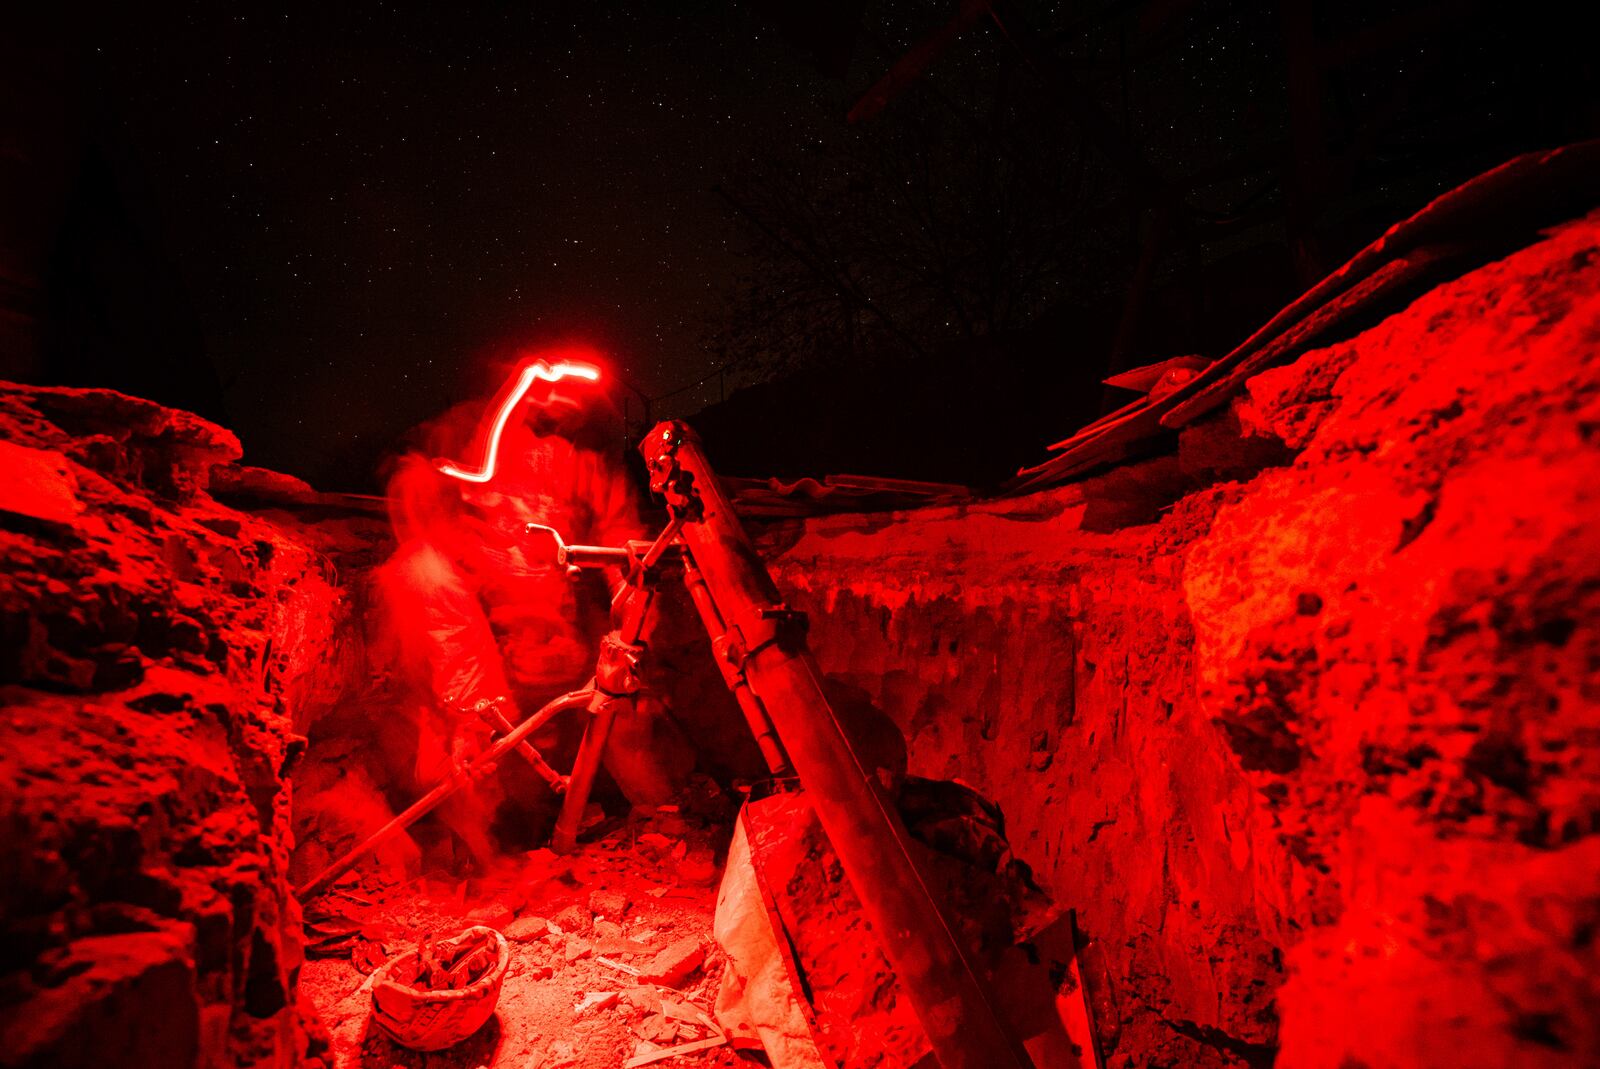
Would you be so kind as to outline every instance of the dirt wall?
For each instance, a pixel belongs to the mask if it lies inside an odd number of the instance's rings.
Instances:
[[[316,1026],[302,1010],[295,981],[301,960],[300,917],[286,880],[290,841],[288,776],[303,747],[285,702],[322,674],[345,605],[327,559],[274,524],[217,503],[205,487],[241,454],[234,435],[197,417],[109,391],[0,386],[0,626],[5,638],[0,664],[0,1065],[70,1067],[290,1066],[313,1048]]]
[[[1571,1065],[1600,1059],[1596,934],[1600,916],[1600,553],[1600,218],[1591,217],[1433,291],[1358,336],[1256,377],[1230,411],[1187,433],[1177,454],[1029,498],[887,516],[825,518],[769,528],[763,539],[777,582],[809,616],[822,668],[871,694],[908,734],[912,772],[965,779],[1003,806],[1013,844],[1105,952],[1119,1019],[1101,1022],[1117,1065],[1343,1067]],[[1211,463],[1224,439],[1278,463],[1222,480]]]

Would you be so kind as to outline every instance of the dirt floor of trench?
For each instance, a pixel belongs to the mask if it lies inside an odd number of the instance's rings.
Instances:
[[[612,1069],[668,1048],[716,1041],[720,1034],[712,1013],[723,963],[712,933],[718,879],[729,832],[727,825],[695,821],[667,809],[639,812],[596,835],[570,858],[541,849],[505,859],[485,875],[464,879],[433,873],[402,882],[375,873],[349,880],[307,907],[308,960],[300,984],[331,1035],[325,1061],[338,1069]],[[432,1053],[409,1050],[388,1038],[372,1018],[371,970],[430,934],[447,936],[473,924],[486,924],[507,935],[512,955],[494,1017],[460,1045]],[[649,1062],[664,1069],[739,1065],[739,1057],[724,1043]]]

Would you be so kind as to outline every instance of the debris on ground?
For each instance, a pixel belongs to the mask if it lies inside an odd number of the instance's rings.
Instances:
[[[303,965],[300,985],[330,1028],[332,1069],[480,1069],[613,1069],[625,1065],[713,1068],[740,1064],[712,1013],[724,962],[711,934],[717,890],[683,878],[672,859],[674,846],[701,853],[719,867],[731,829],[664,810],[637,815],[567,858],[542,849],[511,857],[488,875],[461,880],[433,875],[386,887],[375,873],[352,885],[368,900],[364,905],[330,893],[320,901],[336,901],[343,922],[329,926],[346,948]],[[486,918],[499,905],[510,915],[500,925],[511,958],[494,1014],[480,1029],[452,1048],[427,1055],[392,1043],[370,1020],[371,984],[355,954],[373,954],[358,939],[396,953],[410,950],[428,933],[455,930],[470,924],[469,917]],[[673,982],[653,983],[644,973]]]
[[[495,902],[488,905],[472,911],[467,914],[466,920],[471,924],[487,926],[503,932],[504,928],[515,919],[516,913],[503,903]]]
[[[536,916],[517,917],[502,930],[504,935],[515,942],[528,942],[542,938],[551,930],[549,920]]]
[[[614,921],[621,920],[631,903],[626,895],[618,891],[598,890],[589,895],[589,908],[593,914]]]
[[[590,1016],[600,1011],[609,1009],[616,1006],[620,997],[620,993],[615,991],[607,992],[590,992],[585,994],[574,1010],[574,1017],[579,1018]]]
[[[383,943],[358,937],[350,952],[351,963],[364,974],[369,974],[384,964],[390,956],[389,950]]]
[[[705,941],[692,935],[676,941],[658,953],[647,966],[641,967],[640,978],[648,982],[674,988],[681,987],[706,959]]]

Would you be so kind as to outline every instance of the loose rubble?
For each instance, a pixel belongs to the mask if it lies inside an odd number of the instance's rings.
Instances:
[[[739,1064],[712,1014],[722,963],[712,932],[715,891],[680,880],[656,860],[659,846],[679,844],[719,861],[729,832],[725,826],[702,827],[677,815],[642,812],[569,859],[541,849],[510,858],[492,874],[459,882],[437,876],[387,884],[378,872],[340,884],[318,904],[333,902],[354,934],[333,955],[312,960],[301,971],[302,988],[324,1017],[333,1036],[328,1065],[447,1069],[514,1067],[602,1069],[663,1063],[712,1067]],[[451,1049],[424,1055],[393,1043],[370,1020],[371,997],[357,957],[368,952],[361,931],[386,934],[385,947],[407,949],[426,933],[448,933],[474,922],[494,918],[509,944],[510,962],[495,1014],[476,1034]]]

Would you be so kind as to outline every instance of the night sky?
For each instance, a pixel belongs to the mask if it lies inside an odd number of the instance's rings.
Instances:
[[[951,406],[1009,431],[1027,455],[1092,414],[1108,364],[1227,349],[1311,281],[1288,262],[1283,188],[1302,132],[1292,121],[1281,11],[1245,0],[1002,4],[1050,65],[1082,83],[1121,137],[1199,212],[1248,211],[1240,226],[1211,239],[1191,228],[1162,264],[1135,346],[1113,358],[1112,339],[1147,221],[1129,183],[1067,118],[1056,86],[986,21],[968,30],[877,119],[852,127],[846,112],[903,53],[958,10],[943,0],[722,3],[678,1],[648,4],[333,3],[317,7],[202,4],[40,10],[49,24],[0,42],[0,91],[9,91],[38,188],[10,196],[11,207],[56,198],[52,262],[41,281],[0,235],[0,284],[41,282],[58,339],[33,379],[116,387],[202,412],[239,433],[249,462],[302,475],[323,489],[365,489],[405,431],[462,399],[485,394],[518,351],[574,340],[605,350],[638,419],[638,394],[658,399],[654,416],[689,416],[719,398],[728,324],[742,324],[744,351],[763,346],[759,311],[793,283],[817,287],[717,191],[754,193],[802,166],[813,185],[791,209],[851,205],[817,232],[840,247],[881,223],[839,261],[921,348],[955,366],[1008,353],[1033,397],[1027,421],[1003,386],[983,413],[973,398],[932,387],[901,438]],[[1536,3],[1509,19],[1487,0],[1455,6],[1370,2],[1315,5],[1314,36],[1365,50],[1320,84],[1327,183],[1317,208],[1326,269],[1431,197],[1518,152],[1593,135],[1600,118],[1588,40]],[[946,220],[897,239],[896,187],[927,162],[910,149],[868,179],[860,170],[899,139],[937,144],[952,168],[927,177],[935,199],[977,239],[953,258],[959,286],[981,292],[1022,246],[1046,255],[1045,301],[998,336],[956,332],[917,249],[945,242]],[[754,409],[724,424],[741,443],[790,434]],[[837,458],[839,469],[901,475],[867,446]],[[801,320],[775,332],[818,337],[814,348],[857,353]],[[779,398],[786,419],[804,421],[829,399]],[[960,176],[1019,174],[1017,183],[991,182],[996,204]],[[988,211],[1011,211],[1013,231],[983,240]],[[731,386],[771,374],[748,360]],[[1006,475],[1007,456],[972,476]],[[72,121],[48,132],[57,105]],[[772,461],[750,452],[750,475]]]
[[[844,85],[830,82],[760,19],[725,5],[672,3],[621,11],[613,5],[341,5],[290,14],[208,8],[117,32],[96,45],[105,96],[153,200],[156,224],[222,384],[225,420],[244,439],[248,461],[307,475],[323,485],[355,485],[400,430],[489,385],[488,367],[522,347],[575,338],[600,346],[638,389],[655,397],[700,378],[714,363],[700,343],[737,273],[737,223],[714,192],[756,140],[812,138],[817,123],[843,123]],[[671,408],[688,411],[716,396],[715,381],[674,397]]]

